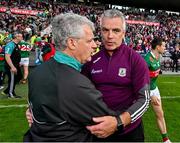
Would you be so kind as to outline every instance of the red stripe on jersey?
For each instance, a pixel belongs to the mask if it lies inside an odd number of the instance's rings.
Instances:
[[[0,61],[3,61],[5,58],[4,57],[0,57]]]
[[[151,78],[157,77],[159,75],[160,69],[159,69],[155,71],[149,71],[149,74]]]

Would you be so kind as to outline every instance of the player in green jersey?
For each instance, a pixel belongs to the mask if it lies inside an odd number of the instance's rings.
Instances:
[[[150,83],[150,88],[151,104],[155,113],[158,127],[162,136],[163,140],[164,143],[169,143],[171,142],[168,137],[167,132],[166,126],[163,109],[162,108],[162,104],[159,90],[156,83],[160,70],[160,56],[163,52],[164,54],[165,46],[165,42],[160,38],[155,38],[152,40],[151,47],[152,45],[151,50],[145,57],[145,59],[149,68],[149,73],[151,82]]]
[[[24,66],[23,67],[24,72],[23,79],[22,78],[21,83],[26,83],[27,81],[28,73],[29,73],[28,69],[29,63],[29,57],[31,49],[32,49],[30,44],[29,43],[22,40],[18,45],[21,52],[21,60],[20,65]]]

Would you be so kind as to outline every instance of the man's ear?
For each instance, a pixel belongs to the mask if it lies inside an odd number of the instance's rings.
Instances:
[[[123,31],[123,39],[125,39],[125,37],[126,31]]]
[[[67,41],[67,46],[70,48],[68,49],[75,50],[77,46],[77,41],[76,40],[72,38],[68,38]]]
[[[155,49],[160,50],[158,49],[162,46],[158,45],[157,45]]]

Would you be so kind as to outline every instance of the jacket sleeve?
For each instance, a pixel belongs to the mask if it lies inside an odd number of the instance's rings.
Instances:
[[[127,109],[127,112],[129,112],[131,116],[131,120],[132,124],[134,122],[142,116],[148,108],[150,99],[150,95],[149,82],[150,84],[149,76],[149,72],[148,67],[143,58],[138,55],[135,54],[135,58],[133,59],[132,66],[133,73],[132,74],[132,82],[133,90],[135,98],[135,102]]]

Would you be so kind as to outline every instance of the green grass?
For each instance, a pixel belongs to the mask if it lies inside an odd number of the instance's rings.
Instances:
[[[23,134],[25,133],[28,128],[28,125],[25,119],[25,113],[26,107],[13,107],[9,108],[0,108],[0,142],[12,142],[10,141],[21,142],[22,140]],[[18,84],[16,88],[16,94],[19,95],[23,97],[22,99],[9,99],[5,96],[4,95],[0,95],[0,105],[18,105],[27,104],[27,95],[28,91],[27,84]]]
[[[23,137],[23,135],[26,131],[28,129],[28,125],[25,119],[25,112],[26,108],[18,108],[12,107],[14,108],[10,108],[2,109],[0,111],[0,124],[1,122],[0,129],[0,142],[10,142],[14,141],[17,142],[21,142]]]
[[[169,99],[165,98],[165,99],[162,98],[163,109],[164,111],[165,117],[168,133],[169,136],[172,141],[172,142],[176,142],[180,141],[180,120],[179,122],[180,116],[180,98],[175,98]],[[170,97],[171,96],[180,96],[180,76],[172,76],[162,75],[164,76],[160,76],[158,80],[158,85],[161,95],[161,97],[166,96]],[[143,118],[145,134],[145,140],[148,142],[160,142],[161,140],[161,136],[156,124],[156,121],[154,113],[151,107],[150,105],[150,107]]]
[[[10,141],[20,142],[22,141],[23,135],[27,130],[28,129],[28,125],[25,118],[25,113],[26,107],[13,107],[9,108],[0,108],[0,142],[12,142]],[[175,98],[173,99],[162,99],[165,116],[166,121],[169,135],[171,140],[174,142],[176,142],[180,141],[180,120],[179,122],[180,116],[180,98]],[[161,96],[180,96],[180,76],[166,76],[164,75],[159,77],[158,82],[159,87],[161,94]],[[157,127],[155,117],[151,107],[150,107],[143,117],[144,126],[145,134],[145,141],[150,142],[161,142],[161,136]],[[16,88],[16,92],[17,94],[22,96],[24,98],[20,99],[8,99],[4,96],[0,94],[0,105],[18,105],[27,104],[27,94],[28,90],[26,85],[19,84]]]

